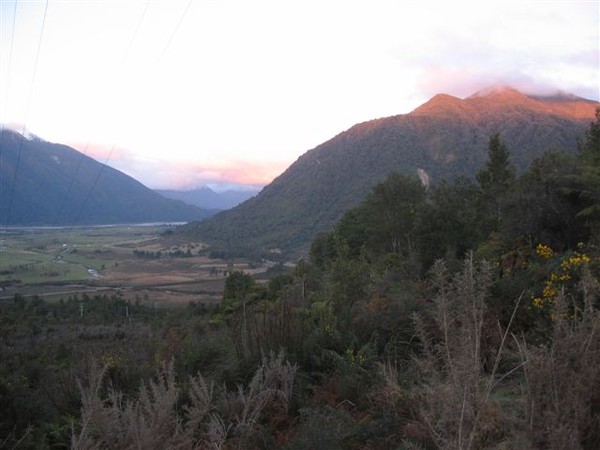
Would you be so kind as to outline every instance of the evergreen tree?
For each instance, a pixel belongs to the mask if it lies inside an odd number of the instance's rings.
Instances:
[[[472,181],[465,177],[457,178],[452,184],[444,180],[433,188],[430,194],[428,208],[424,209],[424,215],[418,229],[421,260],[425,268],[431,266],[435,260],[442,258],[463,258],[467,251],[476,248],[479,242],[487,236],[481,236],[481,225],[484,219],[481,206],[481,191]]]
[[[580,151],[585,164],[596,167],[600,167],[600,107],[596,109],[595,118],[596,116],[596,121],[591,123],[586,133],[586,139],[582,145],[580,145]]]
[[[581,179],[577,160],[572,155],[558,152],[547,152],[540,157],[535,159],[528,170],[515,182],[511,196],[504,204],[501,231],[510,243],[523,239],[532,247],[541,242],[551,245],[553,248],[562,249],[573,247],[587,235],[582,221],[576,218],[577,213],[585,205],[576,189]]]
[[[476,176],[482,190],[484,200],[490,209],[493,229],[497,229],[502,213],[502,202],[506,195],[506,193],[515,180],[515,171],[514,167],[510,161],[510,154],[508,149],[501,139],[499,133],[495,133],[490,138],[488,148],[488,161],[485,168],[478,172]]]
[[[226,309],[230,309],[234,310],[240,307],[245,307],[247,301],[249,300],[250,294],[256,283],[251,276],[241,271],[234,271],[226,278],[223,296],[223,307]]]
[[[415,237],[421,214],[425,202],[426,192],[424,187],[418,178],[404,175],[399,173],[393,172],[381,183],[375,186],[363,204],[365,209],[367,221],[367,230],[366,234],[369,238],[368,246],[370,250],[380,253],[394,253],[406,258],[414,256],[415,248]]]
[[[600,238],[600,108],[596,108],[596,121],[591,123],[586,133],[586,139],[580,147],[581,156],[583,163],[580,168],[580,174],[576,177],[570,179],[570,192],[577,194],[584,206],[580,210],[577,217],[585,221],[588,228],[596,238]]]

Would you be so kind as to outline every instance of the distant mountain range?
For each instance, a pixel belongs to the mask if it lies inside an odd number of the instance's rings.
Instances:
[[[359,203],[377,183],[392,171],[415,174],[419,172],[434,183],[443,178],[451,179],[459,175],[473,176],[486,162],[489,136],[498,131],[510,150],[513,163],[520,170],[524,170],[533,159],[548,150],[576,151],[578,139],[583,136],[600,103],[565,94],[546,97],[526,95],[511,88],[501,87],[480,92],[466,99],[440,94],[410,113],[370,121],[356,125],[304,154],[283,173],[254,197],[238,206],[201,223],[191,223],[181,228],[180,233],[226,248],[249,248],[263,251],[277,249],[299,253],[305,251],[316,234],[329,230],[345,211]]]
[[[50,143],[30,135],[23,135],[3,128],[0,143],[0,226],[11,225],[45,225],[49,226],[154,222],[174,222],[205,219],[211,212],[174,200],[164,198],[126,174],[100,163],[68,146]]]
[[[208,187],[204,187],[197,189],[184,191],[168,190],[155,190],[164,197],[183,201],[188,204],[197,206],[203,209],[210,210],[225,210],[230,209],[236,206],[254,196],[259,192],[259,189],[247,190],[228,190],[221,192],[216,192]]]

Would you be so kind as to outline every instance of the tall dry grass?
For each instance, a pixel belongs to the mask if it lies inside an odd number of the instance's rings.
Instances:
[[[417,315],[415,319],[417,334],[422,344],[422,353],[416,360],[418,380],[413,393],[418,406],[417,416],[421,426],[427,433],[426,445],[442,449],[465,449],[484,448],[492,442],[497,443],[507,439],[510,433],[507,421],[493,395],[494,391],[508,373],[499,374],[500,362],[506,352],[506,345],[510,323],[504,330],[496,323],[496,339],[489,339],[489,321],[486,302],[492,282],[492,268],[485,262],[475,263],[472,256],[466,259],[460,272],[452,276],[443,262],[436,263],[433,269],[434,306],[429,324],[423,317]],[[512,373],[517,367],[513,367],[507,371]],[[491,366],[485,370],[486,363]]]
[[[483,263],[477,264],[469,257],[458,274],[451,276],[442,262],[436,264],[433,273],[435,294],[434,308],[429,322],[423,317],[415,317],[417,333],[422,343],[422,353],[416,360],[418,379],[411,394],[416,406],[416,421],[410,429],[413,435],[419,436],[418,429],[424,434],[417,444],[443,449],[505,449],[590,450],[600,448],[600,322],[598,281],[586,272],[578,288],[567,292],[563,290],[555,299],[551,314],[552,320],[551,333],[545,345],[531,345],[525,336],[518,337],[510,335],[510,327],[519,309],[519,299],[509,323],[502,329],[498,323],[495,339],[490,339],[490,329],[494,327],[489,318],[486,300],[492,280],[490,267]],[[415,440],[409,437],[406,444],[415,445]]]
[[[524,365],[523,392],[525,415],[524,433],[532,448],[542,448],[550,450],[600,449],[600,313],[597,308],[599,296],[598,284],[587,270],[582,277],[579,291],[575,293],[560,292],[554,303],[552,314],[552,340],[545,346],[530,346],[523,338],[515,339]]]
[[[161,449],[218,449],[234,447],[244,448],[246,442],[251,441],[261,424],[264,412],[268,410],[270,414],[287,415],[297,368],[285,360],[281,353],[264,359],[247,386],[238,385],[235,390],[228,390],[223,386],[217,387],[199,373],[188,381],[188,387],[184,393],[176,382],[172,363],[162,368],[155,379],[141,386],[136,397],[127,399],[120,393],[105,384],[105,369],[94,368],[90,373],[88,383],[81,386],[82,400],[81,428],[72,434],[72,449],[85,450],[105,448],[157,450]]]

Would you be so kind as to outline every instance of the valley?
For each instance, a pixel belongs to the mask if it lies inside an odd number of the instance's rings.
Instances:
[[[264,262],[259,263],[241,259],[228,260],[210,257],[205,246],[200,242],[190,242],[180,243],[169,235],[172,228],[166,225],[132,225],[72,228],[6,228],[0,230],[0,301],[12,300],[16,293],[28,297],[36,295],[48,301],[53,301],[78,294],[117,293],[127,301],[144,303],[159,307],[166,307],[187,305],[191,301],[206,304],[219,303],[227,274],[234,270],[241,270],[258,275],[267,271],[274,263]]]
[[[600,378],[600,108],[590,112],[597,103],[548,100],[544,103],[510,90],[459,100],[440,95],[411,114],[358,125],[307,153],[252,199],[203,221],[172,224],[0,228],[0,448],[96,448],[347,449],[434,448],[528,449],[599,448],[599,387],[588,382]],[[565,115],[546,115],[543,106],[588,110],[588,119],[567,120]],[[485,120],[454,122],[457,110],[445,109],[446,102]],[[137,201],[123,190],[121,197],[126,210]],[[103,197],[109,202],[122,192],[116,188]],[[522,114],[499,107],[513,104]],[[105,215],[100,223],[115,223]]]
[[[600,450],[600,0],[500,2],[369,2],[0,0],[0,450]]]

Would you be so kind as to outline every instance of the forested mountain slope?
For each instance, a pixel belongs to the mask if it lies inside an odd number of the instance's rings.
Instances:
[[[550,148],[574,152],[578,141],[593,118],[598,103],[566,94],[549,97],[528,96],[510,88],[499,88],[481,92],[465,99],[440,94],[410,113],[361,123],[307,152],[255,197],[235,208],[202,223],[192,223],[182,228],[181,233],[232,249],[246,248],[264,250],[280,248],[286,251],[303,250],[316,234],[329,230],[345,211],[359,203],[375,184],[392,171],[410,174],[422,169],[432,183],[462,175],[472,176],[484,164],[489,136],[498,131],[510,150],[513,162],[520,172],[534,159]]]
[[[209,216],[208,212],[175,200],[166,199],[129,176],[97,161],[67,146],[47,142],[37,138],[26,138],[15,132],[5,129],[1,133],[0,152],[1,157],[0,172],[0,225],[70,225],[199,220]]]

